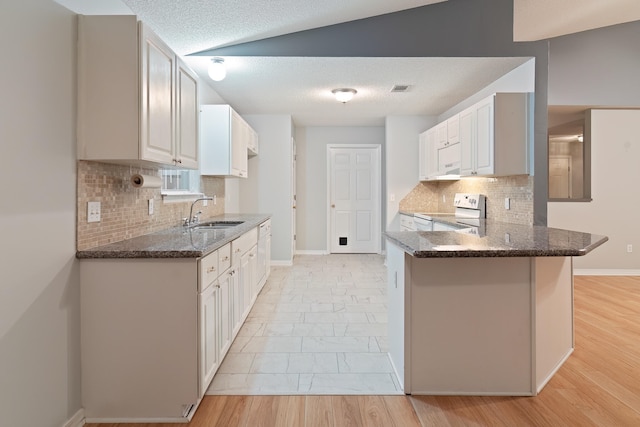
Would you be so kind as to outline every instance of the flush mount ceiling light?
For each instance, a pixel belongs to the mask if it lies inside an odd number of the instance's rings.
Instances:
[[[226,76],[226,69],[224,63],[224,59],[217,57],[212,58],[208,68],[208,73],[211,79],[215,81],[219,81],[223,80]]]
[[[357,92],[355,89],[349,88],[338,88],[340,89],[336,89],[332,90],[332,92],[335,96],[337,101],[344,103],[350,101]]]

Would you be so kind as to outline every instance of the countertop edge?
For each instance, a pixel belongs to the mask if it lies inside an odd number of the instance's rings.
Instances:
[[[239,225],[237,229],[202,249],[178,249],[174,250],[168,249],[157,250],[149,249],[114,249],[117,245],[122,245],[135,239],[144,238],[148,236],[158,235],[162,233],[168,233],[166,239],[169,242],[172,238],[171,230],[175,231],[175,236],[179,236],[185,231],[184,227],[177,226],[122,241],[87,249],[76,251],[76,258],[80,260],[95,259],[194,259],[204,257],[234,240],[272,218],[272,214],[224,214],[205,219],[203,222],[214,220],[222,220],[226,221],[251,217],[251,219],[247,219],[245,224]]]

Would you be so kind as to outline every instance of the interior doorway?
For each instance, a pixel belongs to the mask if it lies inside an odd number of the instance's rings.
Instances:
[[[327,246],[329,253],[381,253],[381,147],[377,145],[327,145],[328,206],[327,219],[328,242]]]
[[[558,199],[566,199],[571,198],[572,192],[572,186],[571,157],[557,155],[555,156],[549,156],[549,198]]]

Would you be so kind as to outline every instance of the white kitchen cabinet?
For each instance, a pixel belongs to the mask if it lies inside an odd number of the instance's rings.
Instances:
[[[198,169],[197,77],[160,38],[134,16],[89,16],[79,15],[78,32],[78,158],[82,160],[92,160],[104,162],[154,166],[158,165]]]
[[[435,127],[424,132],[419,135],[419,180],[423,181],[433,179],[438,175],[437,154],[438,139],[437,130]]]
[[[218,278],[219,294],[218,341],[218,359],[221,363],[230,348],[232,340],[233,316],[233,290],[234,282],[237,277],[235,268],[229,268]]]
[[[218,349],[220,318],[219,308],[220,304],[219,298],[220,294],[220,288],[218,282],[213,282],[199,296],[199,313],[200,345],[199,358],[200,362],[199,373],[200,379],[199,383],[200,395],[204,395],[218,367],[220,362]]]
[[[531,112],[529,108],[529,95],[525,93],[498,93],[488,97],[468,108],[460,114],[461,176],[501,176],[529,174],[529,135],[531,123]]]
[[[260,291],[260,282],[261,278],[259,277],[258,268],[258,258],[257,253],[258,249],[257,244],[250,249],[248,254],[249,256],[248,267],[250,287],[251,287],[251,305],[254,303]]]
[[[84,259],[80,260],[81,304],[82,399],[86,417],[90,422],[125,421],[148,422],[160,420],[164,422],[184,422],[190,419],[229,349],[254,301],[254,296],[245,297],[239,286],[240,278],[237,262],[233,263],[232,246],[237,252],[238,261],[247,254],[247,280],[253,280],[258,228],[256,227],[202,258]],[[241,304],[242,310],[235,311],[236,302]]]
[[[400,217],[400,231],[414,231],[417,229],[416,228],[413,215],[403,214],[401,212]]]
[[[267,249],[270,245],[271,225],[271,221],[270,219],[260,224],[258,233],[257,256],[257,263],[256,270],[258,285],[257,295],[265,284],[268,273]]]
[[[257,154],[257,134],[239,114],[228,105],[202,105],[200,121],[201,129],[201,174],[215,176],[233,176],[246,178],[248,174],[248,147],[250,143],[255,146]]]

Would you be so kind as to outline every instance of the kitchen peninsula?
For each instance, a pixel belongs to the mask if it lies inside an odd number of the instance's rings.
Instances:
[[[540,226],[528,226],[481,220],[476,234],[451,231],[413,231],[387,232],[387,251],[389,314],[389,354],[405,394],[452,395],[537,395],[573,351],[573,277],[572,256],[583,256],[606,241],[607,237]]]
[[[270,265],[270,215],[225,215],[209,218],[204,222],[181,226],[78,252],[81,286],[81,318],[82,396],[86,419],[91,422],[189,422],[211,381],[267,279]]]

